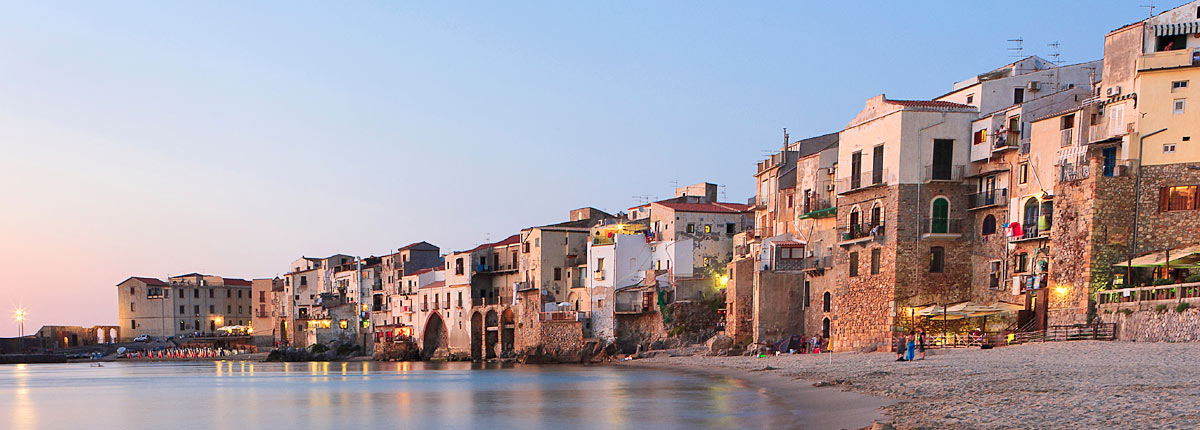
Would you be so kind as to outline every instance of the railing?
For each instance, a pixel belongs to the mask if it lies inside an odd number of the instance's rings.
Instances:
[[[939,181],[961,181],[965,173],[965,165],[946,165],[941,164],[937,165],[926,165],[924,169],[923,182]]]
[[[480,273],[497,272],[513,270],[517,270],[517,264],[509,263],[495,265],[491,264],[477,264],[475,272]]]
[[[806,199],[802,204],[800,211],[802,215],[805,214],[835,207],[834,203],[831,199],[814,197],[815,198]]]
[[[1021,142],[1019,145],[1019,154],[1023,155],[1028,154],[1029,154],[1031,147],[1031,143],[1029,142]]]
[[[381,304],[373,304],[371,308],[372,312],[378,312],[382,311],[387,310],[385,306]]]
[[[1036,224],[1031,224],[1024,228],[1022,235],[1016,236],[1012,236],[1008,238],[1010,242],[1038,239],[1050,234],[1050,230],[1039,230]]]
[[[815,257],[809,257],[804,259],[802,265],[802,270],[807,270],[826,269],[832,267],[832,256],[817,256]]]
[[[885,229],[884,224],[881,222],[877,224],[867,223],[855,224],[843,227],[839,227],[838,231],[841,241],[850,241],[870,237],[883,236]]]
[[[420,307],[421,312],[427,312],[429,309],[429,304],[427,303],[422,303]],[[436,303],[435,305],[435,310],[436,308]]]
[[[574,311],[554,311],[550,312],[541,312],[539,316],[541,321],[546,322],[565,322],[582,321],[585,314],[586,313]]]
[[[1019,132],[998,133],[992,147],[992,152],[1000,152],[1008,150],[1017,149],[1019,145]]]
[[[268,312],[259,311],[255,312],[255,317],[258,318],[270,318],[272,317],[271,312]]]
[[[1165,51],[1143,54],[1137,60],[1137,67],[1138,71],[1178,67],[1194,65],[1198,65],[1190,49],[1181,49],[1177,50]]]
[[[1067,163],[1060,166],[1059,171],[1059,182],[1073,182],[1085,179],[1090,176],[1090,166],[1083,164],[1075,164]]]
[[[595,270],[593,274],[593,279],[597,281],[601,281],[605,280],[605,274],[603,270]]]
[[[967,195],[967,209],[976,209],[989,206],[1006,204],[1008,199],[1007,188],[997,188]]]
[[[1013,343],[1086,340],[1115,340],[1116,328],[1116,323],[1099,323],[1092,324],[1058,325],[1050,326],[1045,330],[1017,332],[1013,334]]]
[[[963,219],[939,218],[926,217],[922,219],[921,229],[921,234],[962,234]]]
[[[1151,302],[1178,301],[1187,298],[1200,298],[1200,282],[1129,288],[1110,290],[1097,291],[1097,304],[1113,304]]]

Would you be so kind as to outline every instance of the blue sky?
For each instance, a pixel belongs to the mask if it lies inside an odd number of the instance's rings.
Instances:
[[[635,204],[635,195],[670,197],[673,183],[719,182],[728,201],[743,201],[753,193],[753,165],[782,142],[781,129],[787,127],[795,139],[840,130],[873,95],[927,99],[948,91],[952,83],[1012,61],[1006,39],[1024,37],[1025,54],[1050,55],[1049,43],[1059,41],[1064,63],[1101,58],[1105,32],[1146,17],[1141,1],[1128,1],[896,2],[761,2],[748,5],[723,2],[496,2],[423,5],[385,2],[6,3],[0,9],[0,183],[6,191],[0,217],[0,305],[28,307],[32,325],[112,323],[116,320],[114,285],[129,275],[162,276],[196,271],[247,278],[274,276],[300,255],[377,254],[421,239],[451,250],[503,238],[523,227],[561,221],[573,207],[591,206],[616,212]],[[10,323],[2,325],[0,335],[16,333]]]

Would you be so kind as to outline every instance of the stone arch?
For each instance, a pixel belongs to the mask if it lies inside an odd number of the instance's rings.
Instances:
[[[440,314],[435,312],[428,317],[422,337],[422,355],[424,359],[429,359],[439,355],[444,356],[448,355],[448,328]]]
[[[97,344],[102,344],[106,343],[105,338],[105,331],[103,328],[99,328],[97,329],[96,330],[96,340]]]
[[[496,311],[493,309],[487,312],[484,319],[485,333],[484,340],[485,358],[495,358],[498,354],[498,348],[500,332],[499,331],[499,317]]]
[[[883,206],[880,201],[876,200],[872,205],[870,214],[869,215],[869,223],[873,226],[871,227],[882,225],[883,221]]]
[[[1023,206],[1022,213],[1023,217],[1022,218],[1023,228],[1028,231],[1037,229],[1037,220],[1040,210],[1040,201],[1035,197],[1030,197],[1025,202]]]
[[[109,331],[109,343],[114,343],[118,340],[116,328],[110,328]]]
[[[510,356],[514,353],[515,331],[515,315],[511,308],[505,308],[501,315],[500,336],[500,347],[502,356]]]
[[[982,223],[981,235],[988,235],[995,234],[997,229],[996,222],[996,218],[993,214],[988,214],[984,219]]]
[[[859,207],[856,205],[851,208],[849,216],[849,224],[852,231],[861,228],[862,221],[862,213]]]
[[[470,340],[471,356],[473,360],[481,360],[484,358],[483,351],[483,342],[485,331],[483,323],[484,318],[480,312],[476,311],[471,315],[471,333]]]
[[[831,332],[831,318],[825,317],[822,322],[822,337],[827,339],[830,338]]]
[[[822,308],[823,312],[831,312],[832,306],[832,297],[831,292],[827,291],[823,294],[822,304]]]

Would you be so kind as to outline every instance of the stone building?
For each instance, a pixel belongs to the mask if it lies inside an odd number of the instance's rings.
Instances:
[[[256,345],[265,346],[274,345],[284,328],[281,323],[284,319],[280,313],[280,303],[287,298],[283,292],[284,283],[283,279],[278,277],[271,279],[255,279],[251,281],[251,306],[253,310],[252,326],[254,330],[252,337]]]
[[[164,337],[198,333],[216,334],[218,328],[229,326],[246,326],[252,324],[251,282],[241,279],[193,273],[169,277],[167,281],[146,277],[131,277],[117,284],[118,312],[121,340],[127,341],[144,334],[155,337]]]

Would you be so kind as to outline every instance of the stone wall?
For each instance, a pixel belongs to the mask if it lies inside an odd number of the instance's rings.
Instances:
[[[831,320],[831,348],[836,351],[848,351],[875,346],[881,343],[886,345],[893,329],[895,309],[896,228],[903,229],[896,205],[897,187],[881,187],[858,191],[837,197],[837,228],[844,228],[849,225],[851,209],[857,205],[866,215],[869,221],[871,206],[878,202],[882,205],[882,217],[885,227],[884,234],[865,242],[835,246],[833,250],[833,269],[826,271],[826,285],[834,288],[831,312],[821,312]],[[870,249],[881,248],[881,273],[876,275],[870,275]],[[859,252],[859,276],[849,277],[850,252]],[[823,292],[814,291],[813,305],[821,310]],[[910,228],[916,228],[916,223],[910,219]]]
[[[755,311],[754,316],[754,341],[775,343],[790,335],[803,333],[804,328],[803,291],[804,274],[797,272],[760,271],[757,277],[754,292]]]
[[[1139,202],[1137,254],[1166,250],[1200,243],[1200,211],[1194,210],[1161,212],[1159,205],[1159,190],[1164,187],[1183,185],[1200,185],[1200,163],[1182,163],[1166,165],[1145,166],[1141,168],[1142,180],[1142,191]]]
[[[582,323],[577,321],[546,321],[541,324],[539,349],[536,361],[544,361],[570,363],[580,361],[583,343],[582,330]],[[530,359],[532,354],[525,356]]]
[[[1121,312],[1103,313],[1100,316],[1103,322],[1117,324],[1117,339],[1125,341],[1152,342],[1195,342],[1200,341],[1200,311],[1195,308],[1190,308],[1181,313],[1174,311],[1175,304],[1171,304],[1169,309],[1161,313],[1154,311],[1140,311],[1127,315]]]
[[[650,344],[656,341],[667,339],[662,313],[655,311],[638,314],[616,314],[617,332],[616,342],[621,352],[628,353],[636,352],[638,346],[642,346],[643,350],[648,349]]]
[[[728,264],[729,276],[726,289],[726,335],[730,336],[738,344],[749,343],[753,336],[753,329],[754,309],[752,299],[755,274],[755,259],[751,257],[737,260]]]

